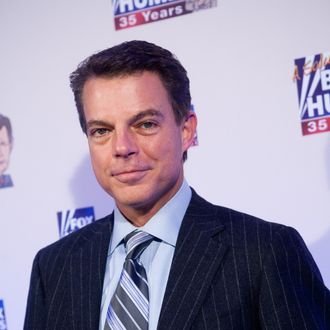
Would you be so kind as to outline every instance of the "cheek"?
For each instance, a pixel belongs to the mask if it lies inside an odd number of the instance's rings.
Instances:
[[[177,132],[173,132],[173,133],[168,135],[168,137],[165,142],[164,140],[162,143],[163,145],[166,149],[166,151],[174,155],[171,157],[177,157],[182,151],[182,144],[181,135]]]
[[[107,165],[107,160],[106,153],[99,149],[94,147],[90,147],[90,155],[93,168],[96,175],[100,175],[106,169]]]
[[[160,140],[157,144],[153,146],[152,150],[152,154],[154,157],[156,159],[167,166],[171,166],[175,164],[176,162],[180,162],[182,157],[182,150],[181,141],[179,140],[174,136],[170,137],[167,137]]]
[[[3,158],[5,160],[9,158],[9,156],[10,152],[6,150],[1,150],[0,148],[0,154],[1,158]]]

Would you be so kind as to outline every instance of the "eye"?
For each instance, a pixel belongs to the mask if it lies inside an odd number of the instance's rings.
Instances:
[[[149,130],[157,127],[157,124],[155,122],[149,121],[147,121],[142,123],[138,126],[141,127],[143,129]]]
[[[109,134],[110,130],[106,128],[98,128],[90,130],[89,135],[93,137],[100,137],[105,136],[108,132]]]

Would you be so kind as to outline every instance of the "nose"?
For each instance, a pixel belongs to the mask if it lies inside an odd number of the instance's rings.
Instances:
[[[131,132],[128,130],[118,130],[114,132],[114,133],[112,141],[113,145],[113,156],[119,158],[117,157],[127,158],[137,153],[138,149],[138,148],[135,137],[133,132]]]

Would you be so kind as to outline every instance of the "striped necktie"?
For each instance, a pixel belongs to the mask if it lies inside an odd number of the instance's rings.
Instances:
[[[136,230],[128,234],[124,239],[124,243],[126,251],[126,257],[120,279],[117,287],[109,305],[104,330],[136,330],[134,329],[144,330],[148,330],[149,308],[149,295],[147,277],[145,270],[139,259],[141,255],[153,239],[153,236],[140,230]]]

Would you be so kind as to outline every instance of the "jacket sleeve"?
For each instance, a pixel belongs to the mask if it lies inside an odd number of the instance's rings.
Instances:
[[[281,229],[275,232],[269,245],[269,249],[263,260],[263,269],[260,283],[259,300],[259,317],[262,329],[300,329],[313,330],[330,329],[330,291],[325,287],[320,273],[314,261],[303,240],[297,231],[289,227],[281,227]]]
[[[33,263],[30,282],[30,286],[28,295],[26,312],[24,326],[24,330],[40,330],[46,328],[45,322],[46,318],[46,302],[45,291],[41,276],[39,264],[39,252],[35,258]]]

